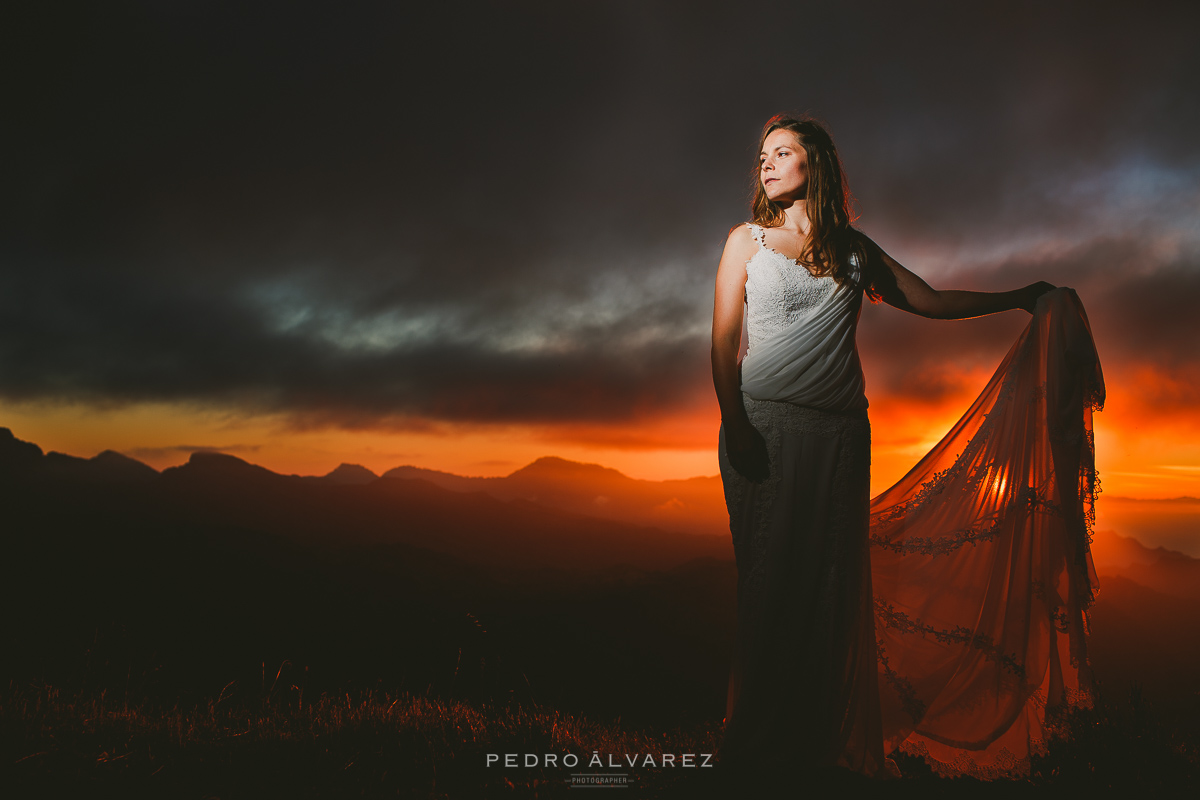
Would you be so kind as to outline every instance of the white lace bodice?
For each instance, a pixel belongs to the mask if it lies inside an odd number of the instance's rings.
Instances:
[[[803,266],[766,246],[763,228],[755,223],[747,223],[759,247],[746,264],[746,304],[748,348],[743,363],[743,391],[760,400],[775,400],[830,410],[849,410],[867,407],[864,381],[855,343],[856,326],[862,299],[862,289],[853,283],[860,276],[858,261],[851,259],[851,281],[841,285],[831,276],[815,277]]]

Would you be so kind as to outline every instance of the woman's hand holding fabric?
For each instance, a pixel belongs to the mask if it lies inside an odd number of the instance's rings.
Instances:
[[[1020,293],[1019,307],[1032,314],[1034,312],[1038,298],[1043,294],[1056,288],[1054,285],[1044,281],[1040,281],[1021,288]]]

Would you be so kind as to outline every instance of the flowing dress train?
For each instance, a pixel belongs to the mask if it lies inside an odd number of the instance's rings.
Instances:
[[[1065,735],[1065,710],[1092,704],[1093,680],[1086,647],[1087,615],[1098,585],[1089,547],[1097,488],[1091,415],[1104,405],[1103,377],[1086,315],[1075,291],[1062,287],[1041,296],[1032,319],[975,402],[947,435],[898,483],[872,500],[870,529],[872,573],[885,750],[919,754],[941,775],[992,778],[1028,775],[1032,756],[1045,753],[1049,738]]]

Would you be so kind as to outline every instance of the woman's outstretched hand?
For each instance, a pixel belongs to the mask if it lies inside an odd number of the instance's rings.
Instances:
[[[1019,290],[1019,307],[1032,314],[1034,312],[1038,298],[1043,294],[1054,289],[1059,288],[1045,281],[1040,281],[1029,285]]]
[[[727,426],[725,433],[726,437],[725,442],[727,454],[731,464],[736,471],[751,482],[760,483],[769,476],[769,458],[765,442],[758,430],[748,423]]]

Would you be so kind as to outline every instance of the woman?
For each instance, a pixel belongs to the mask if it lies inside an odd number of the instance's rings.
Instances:
[[[738,625],[720,763],[753,771],[778,766],[842,767],[877,778],[898,774],[887,754],[899,749],[924,756],[940,773],[995,777],[1028,772],[1029,756],[1042,750],[1055,718],[1045,710],[1089,697],[1082,615],[1093,591],[1086,527],[1092,494],[1090,411],[1102,401],[1103,386],[1085,318],[1073,292],[1041,282],[1008,292],[936,291],[852,227],[850,197],[832,139],[814,120],[777,117],[761,133],[752,221],[731,230],[718,268],[712,339],[713,378],[722,414],[719,456],[738,571]],[[855,335],[863,294],[915,314],[935,319],[962,319],[1016,309],[1037,314],[979,399],[949,435],[897,485],[872,501],[869,494],[870,428]]]

